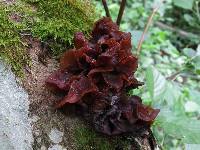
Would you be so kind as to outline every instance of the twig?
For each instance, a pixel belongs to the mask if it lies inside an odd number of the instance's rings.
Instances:
[[[139,56],[140,50],[141,52],[141,47],[144,40],[145,34],[146,34],[148,30],[150,25],[152,22],[154,16],[158,10],[160,6],[159,4],[158,6],[154,8],[148,20],[146,26],[145,24],[145,28],[140,39],[138,46],[136,55]],[[161,0],[161,4],[163,1],[165,0]]]
[[[126,3],[126,0],[122,0],[120,7],[119,13],[118,14],[117,21],[116,22],[119,27],[120,25],[120,24],[124,11]]]
[[[175,81],[178,76],[182,76],[180,77],[187,79],[188,78],[192,79],[196,81],[200,81],[200,79],[197,75],[193,74],[186,75],[185,76],[184,71],[188,71],[183,69],[181,70],[180,70],[171,75],[166,78],[166,79],[171,81]]]
[[[166,78],[168,80],[174,81],[176,78],[183,70],[179,70],[181,71],[178,71],[175,73]]]
[[[200,22],[200,18],[199,5],[199,1],[196,1],[196,6],[197,16]]]
[[[146,0],[141,1],[143,2],[143,6],[145,9],[146,5]]]
[[[111,17],[110,14],[107,4],[106,0],[102,0],[102,1],[106,14],[107,17]]]
[[[159,22],[155,22],[155,25],[159,27],[160,28],[165,29],[170,31],[175,32],[181,36],[181,37],[190,38],[198,38],[200,35],[196,35],[193,33],[181,30],[182,29],[178,29],[174,27],[170,26],[158,21]]]
[[[183,75],[185,74],[181,75],[183,77],[192,79],[199,82],[200,80],[200,79],[197,75],[193,74],[195,75]]]

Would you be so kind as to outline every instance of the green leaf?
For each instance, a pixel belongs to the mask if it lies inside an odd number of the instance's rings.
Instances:
[[[183,52],[187,57],[191,57],[190,58],[195,56],[196,55],[196,51],[191,48],[185,48],[184,47]]]
[[[147,88],[149,92],[152,99],[153,99],[154,95],[154,80],[153,71],[151,67],[149,67],[146,72],[146,79],[147,83],[146,81]]]
[[[157,121],[159,127],[162,128],[165,133],[174,137],[178,139],[182,139],[184,143],[193,144],[199,144],[200,142],[200,121],[195,119],[191,119],[184,116],[177,116],[170,111],[168,110],[162,110],[159,115]]]
[[[200,148],[200,144],[185,144],[185,149],[188,150],[199,150]]]
[[[190,24],[193,20],[194,22],[194,18],[189,14],[184,14],[183,18],[184,16],[184,19]]]
[[[132,36],[132,40],[133,44],[137,47],[141,37],[143,33],[143,31],[139,30],[134,30],[130,31],[130,32]],[[145,34],[144,38],[144,42],[147,38],[148,40],[149,35],[147,34]]]
[[[188,101],[186,102],[184,108],[185,106],[185,112],[190,112],[188,113],[195,112],[199,112],[200,111],[200,107],[196,102],[192,101]]]
[[[181,94],[181,90],[179,86],[177,84],[169,82],[167,82],[165,89],[165,91],[162,96],[161,99],[162,97],[164,101],[165,100],[169,107],[172,108],[175,104],[179,98]]]
[[[195,102],[199,105],[200,105],[200,92],[196,90],[191,89],[189,93],[190,97],[191,100]]]
[[[173,0],[174,4],[175,5],[182,8],[186,9],[190,9],[191,10],[192,9],[194,0]]]
[[[200,69],[200,55],[198,56],[197,56],[193,59],[194,65],[196,72],[197,73],[199,73]]]
[[[199,44],[196,51],[197,51],[196,54],[198,57],[200,54],[200,44]]]
[[[152,99],[155,100],[161,95],[162,95],[165,90],[166,82],[166,80],[163,75],[154,68],[153,67],[149,67],[146,72],[146,76],[147,86],[148,92],[149,92]]]

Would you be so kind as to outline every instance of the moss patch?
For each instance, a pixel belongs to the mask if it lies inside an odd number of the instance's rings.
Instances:
[[[32,28],[32,32],[34,36],[39,37],[42,41],[47,42],[48,46],[52,49],[54,55],[58,55],[63,52],[67,48],[73,44],[73,36],[75,32],[82,31],[84,34],[89,35],[90,31],[91,30],[95,20],[96,16],[95,10],[93,6],[90,2],[89,0],[23,0],[31,4],[36,7],[37,11],[37,19],[36,19]]]
[[[97,133],[93,130],[83,125],[81,125],[76,127],[74,133],[75,143],[77,147],[78,150],[114,150],[118,149],[122,150],[126,150],[130,149],[130,141],[126,138],[128,137],[118,137],[110,138]]]
[[[5,6],[4,5],[0,5],[0,50],[0,58],[4,60],[11,66],[13,71],[19,76],[23,76],[23,67],[29,64],[29,58],[26,53],[25,44],[21,41],[20,34],[19,34],[21,29],[24,27],[23,24],[16,21],[17,19],[20,19],[19,15],[14,12],[13,12]],[[12,18],[16,20],[12,20]]]
[[[27,54],[26,49],[26,44],[22,42],[21,38],[23,34],[31,34],[47,44],[52,51],[55,56],[59,56],[62,52],[69,48],[73,46],[73,36],[75,32],[80,31],[89,36],[90,31],[97,15],[93,6],[89,1],[79,0],[24,0],[20,1],[15,1],[11,4],[7,5],[1,2],[0,9],[0,58],[6,61],[12,68],[16,75],[23,76],[23,69],[25,65],[30,65],[30,60]]]

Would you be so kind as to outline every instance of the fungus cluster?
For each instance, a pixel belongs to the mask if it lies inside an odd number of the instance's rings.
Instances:
[[[85,116],[89,116],[96,131],[109,135],[115,135],[130,132],[137,132],[141,129],[149,129],[151,124],[158,114],[160,110],[143,105],[140,97],[127,95],[127,91],[130,89],[134,89],[143,84],[134,77],[135,70],[136,72],[138,65],[137,57],[131,53],[131,34],[125,32],[119,31],[119,27],[108,17],[105,17],[97,21],[91,34],[91,37],[88,41],[81,32],[76,33],[74,37],[74,42],[75,48],[67,51],[63,55],[60,60],[60,68],[47,78],[46,82],[49,87],[53,87],[56,91],[65,93],[63,99],[56,104],[56,108],[60,108],[66,105],[74,105],[78,106],[80,112]]]

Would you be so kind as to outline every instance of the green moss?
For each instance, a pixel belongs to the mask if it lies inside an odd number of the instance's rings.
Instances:
[[[77,127],[75,130],[75,136],[76,144],[78,149],[89,150],[111,150],[111,147],[108,141],[105,139],[101,137],[98,137],[96,133],[93,131],[87,128],[82,126],[83,127]]]
[[[84,32],[84,34],[89,35],[90,30],[91,30],[95,20],[96,14],[94,10],[95,10],[92,4],[87,0],[25,0],[25,1],[30,3],[36,7],[37,9],[37,19],[36,19],[32,29],[33,35],[40,38],[43,41],[47,42],[55,55],[59,54],[64,50],[73,44],[73,37],[74,33],[80,31]]]
[[[97,133],[93,130],[86,127],[82,125],[80,126],[75,128],[75,134],[74,132],[75,139],[75,143],[77,147],[78,150],[114,150],[116,149],[127,150],[131,147],[129,147],[130,143],[125,137],[116,137],[112,138],[106,137],[102,135]]]
[[[21,40],[19,33],[23,26],[22,24],[11,21],[12,20],[8,17],[11,15],[11,11],[6,7],[2,5],[0,5],[0,48],[0,59],[2,59],[6,61],[12,68],[13,71],[19,76],[23,76],[23,67],[29,64],[29,58],[26,53],[26,50],[25,45]]]
[[[81,0],[24,0],[20,1],[16,1],[13,5],[4,5],[3,2],[0,6],[0,58],[6,61],[11,66],[13,71],[19,76],[23,76],[23,67],[30,64],[30,60],[26,52],[26,45],[22,42],[21,38],[20,33],[25,32],[31,33],[42,41],[48,44],[52,50],[53,54],[57,56],[68,48],[73,46],[73,36],[75,32],[80,31],[84,32],[84,34],[89,35],[89,33],[92,28],[96,15],[93,5],[89,1]],[[20,22],[12,21],[9,16],[16,13],[20,16]]]

